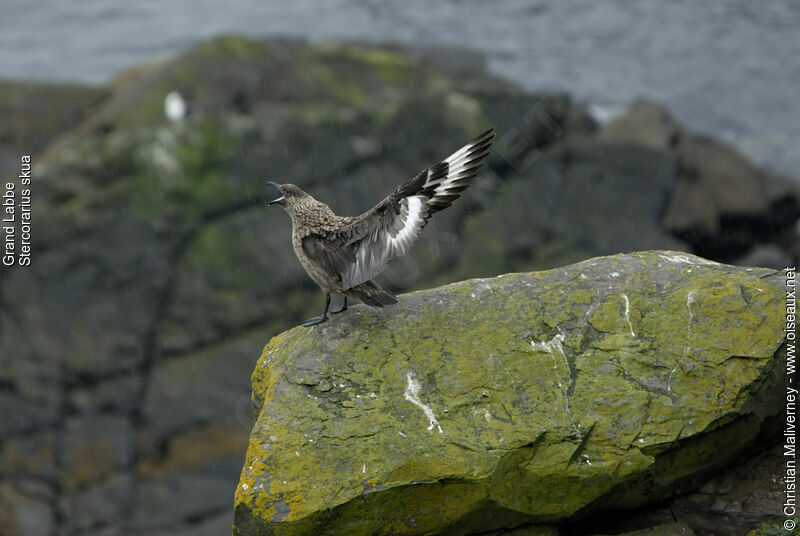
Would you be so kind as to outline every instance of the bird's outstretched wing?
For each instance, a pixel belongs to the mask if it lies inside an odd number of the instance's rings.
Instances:
[[[344,227],[324,235],[311,235],[303,239],[303,246],[306,253],[332,272],[341,274],[342,286],[345,290],[372,279],[382,272],[393,257],[405,254],[416,240],[432,214],[448,207],[470,183],[487,156],[494,137],[494,130],[490,129],[470,141],[457,151],[438,164],[424,170],[411,180],[401,185],[382,201]]]

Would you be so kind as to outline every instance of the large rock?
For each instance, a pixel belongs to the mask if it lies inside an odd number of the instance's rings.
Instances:
[[[645,146],[659,150],[669,149],[677,144],[684,133],[682,126],[675,120],[663,106],[646,99],[637,99],[620,115],[614,118],[600,128],[597,133],[597,139],[608,142],[621,142]]]
[[[472,280],[403,296],[397,306],[382,311],[359,306],[311,330],[302,326],[272,338],[253,372],[253,400],[260,409],[235,497],[235,534],[468,534],[526,525],[526,534],[550,533],[552,526],[601,509],[634,507],[692,489],[753,446],[765,420],[779,411],[782,292],[764,279],[771,271],[722,265],[677,252],[655,251],[593,259],[560,269]]]

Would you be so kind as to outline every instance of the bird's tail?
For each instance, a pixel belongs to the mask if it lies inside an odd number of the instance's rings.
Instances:
[[[397,299],[395,295],[372,281],[367,281],[347,290],[347,295],[358,299],[365,304],[376,307],[383,307],[387,305],[391,305],[397,303]]]

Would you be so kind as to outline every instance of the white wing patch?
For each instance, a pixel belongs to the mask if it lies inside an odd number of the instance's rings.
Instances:
[[[395,256],[404,254],[410,246],[419,235],[426,222],[425,218],[427,214],[426,201],[428,200],[422,196],[413,196],[401,200],[401,212],[398,216],[403,226],[395,236],[389,238],[388,243],[391,250],[391,254]]]
[[[400,200],[400,212],[395,217],[391,225],[385,228],[380,228],[371,236],[361,241],[357,246],[355,252],[356,262],[350,266],[342,279],[342,285],[345,290],[370,280],[383,271],[388,263],[393,257],[405,254],[420,234],[426,223],[426,218],[428,211],[426,203],[427,199],[423,196],[412,196]]]
[[[438,164],[428,169],[423,185],[416,182],[417,178],[401,187],[383,203],[392,202],[390,213],[383,212],[372,214],[376,219],[375,226],[362,239],[346,244],[353,247],[354,261],[341,276],[342,289],[346,290],[372,279],[382,272],[393,257],[405,254],[420,235],[431,215],[449,206],[469,184],[486,157],[494,135],[490,129],[468,143]],[[375,208],[387,206],[382,203]]]

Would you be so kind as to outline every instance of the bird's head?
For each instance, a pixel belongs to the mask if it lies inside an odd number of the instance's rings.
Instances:
[[[278,191],[280,195],[279,197],[269,202],[268,205],[278,204],[287,210],[291,207],[301,204],[308,201],[312,200],[311,196],[298,187],[292,184],[279,184],[270,181],[266,183]]]

